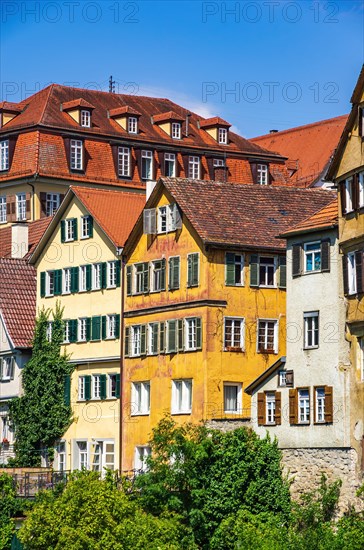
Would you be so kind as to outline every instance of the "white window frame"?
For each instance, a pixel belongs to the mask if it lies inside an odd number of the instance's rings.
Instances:
[[[353,200],[352,202],[353,194],[353,176],[352,176],[346,179],[344,184],[345,186],[345,196],[346,200],[345,213],[348,213],[353,211]]]
[[[310,394],[309,389],[304,388],[300,388],[298,391],[298,424],[310,424]]]
[[[264,350],[260,351],[259,340],[259,335],[260,337],[259,331],[261,323],[265,325],[265,331],[264,340],[265,344],[267,343],[269,334],[269,328],[268,323],[275,323],[273,328],[274,332],[273,337],[273,353],[278,353],[278,319],[258,319],[257,326],[257,349],[258,353],[266,353]],[[272,348],[267,348],[265,345],[265,349],[270,349]]]
[[[86,265],[81,265],[83,266],[79,266],[79,292],[85,292],[87,288],[87,284],[86,277],[87,272]]]
[[[141,153],[141,179],[146,180],[152,180],[153,178],[153,151],[149,150],[142,150]]]
[[[174,139],[181,139],[182,130],[182,126],[180,122],[172,122],[171,125],[171,137]]]
[[[348,282],[348,293],[349,295],[356,294],[357,292],[356,269],[356,261],[355,252],[349,252],[347,255],[347,260]],[[342,260],[345,261],[345,258]]]
[[[266,418],[266,424],[268,424],[272,425],[276,424],[276,401],[275,392],[273,391],[271,392],[266,392],[265,396],[266,408],[265,414]]]
[[[83,165],[84,145],[82,140],[70,140],[70,166],[72,170],[83,171]]]
[[[47,297],[54,296],[54,271],[51,270],[46,272],[46,295]]]
[[[130,356],[133,357],[137,357],[141,355],[141,325],[132,325],[130,328],[130,338],[131,342],[130,351]]]
[[[137,134],[138,132],[138,118],[133,116],[129,116],[128,119],[128,133],[133,134]]]
[[[131,162],[131,152],[129,147],[118,147],[118,176],[121,177],[130,177]]]
[[[282,370],[278,372],[279,378],[279,387],[285,387],[287,386],[287,382],[286,375],[287,371],[286,370]]]
[[[82,127],[91,127],[91,112],[88,110],[81,110],[80,116],[81,124]]]
[[[157,355],[159,351],[159,322],[151,322],[153,323],[148,323],[147,330],[147,354],[150,355]],[[156,349],[153,349],[153,327],[157,326],[157,344]]]
[[[26,219],[26,193],[19,193],[17,194],[16,195],[16,220],[19,221],[25,221]]]
[[[63,268],[62,279],[62,294],[70,294],[71,292],[71,268]]]
[[[101,288],[101,263],[94,263],[96,264],[92,264],[92,290],[100,290]]]
[[[71,242],[75,240],[74,226],[73,219],[73,218],[69,218],[71,219],[66,219],[64,220],[65,224],[65,242]]]
[[[197,350],[197,322],[196,324],[197,317],[189,317],[184,319],[184,332],[185,330],[184,339],[184,347],[185,351],[193,351]]]
[[[214,168],[218,168],[221,167],[221,168],[225,167],[225,163],[224,159],[215,159],[214,158],[213,163]]]
[[[148,471],[148,467],[146,461],[146,460],[150,455],[151,457],[151,447],[146,445],[142,445],[140,446],[136,446],[135,448],[134,459],[134,469],[138,472],[146,472]]]
[[[116,314],[110,314],[106,316],[106,338],[109,339],[116,339]]]
[[[242,351],[244,351],[245,345],[245,319],[241,317],[233,317],[224,317],[224,336],[223,347],[225,351],[228,351],[228,348],[238,348]],[[227,345],[227,323],[232,322],[231,333],[231,341],[229,345]],[[235,326],[238,322],[240,326],[239,329],[240,334],[239,335],[239,341],[235,343]]]
[[[263,256],[263,255],[259,257],[259,286],[265,288],[277,288],[277,273],[278,261],[276,256]],[[269,277],[268,277],[270,269],[273,269],[273,284],[268,284]],[[264,275],[264,283],[262,283],[262,277],[261,268],[263,267],[265,268]],[[273,260],[273,263],[263,261],[266,259]]]
[[[65,344],[69,343],[70,330],[69,321],[70,320],[64,320],[64,338],[63,343]]]
[[[257,164],[257,184],[262,185],[268,185],[269,181],[268,177],[269,173],[268,166],[267,164]]]
[[[84,469],[88,470],[89,468],[89,449],[88,442],[83,440],[76,442],[77,446],[78,462],[78,469],[80,470]]]
[[[242,383],[228,382],[224,382],[223,387],[223,399],[224,413],[227,414],[241,414],[242,412]],[[228,409],[227,404],[225,389],[227,387],[236,387],[237,391],[236,408],[232,409]]]
[[[90,219],[90,215],[86,215],[81,217],[81,239],[85,239],[90,238],[90,232],[91,226]]]
[[[117,387],[117,374],[119,373],[109,373],[108,376],[108,395],[109,399],[116,399]]]
[[[364,207],[364,171],[360,171],[358,175],[359,195],[359,208],[360,208]]]
[[[131,416],[145,416],[150,414],[150,381],[142,381],[140,382],[133,382],[131,385]]]
[[[153,260],[150,264],[150,292],[162,292],[162,287],[161,283],[162,279],[161,275],[163,268],[163,259],[159,259],[157,260]],[[165,279],[165,283],[166,281],[166,262],[164,267]],[[156,268],[156,263],[160,263],[161,267],[160,268]]]
[[[14,368],[15,360],[13,356],[5,356],[7,357],[0,358],[1,366],[1,376],[0,380],[3,382],[5,381],[9,381],[14,379]]]
[[[168,216],[167,209],[168,205],[163,205],[158,208],[158,214],[157,218],[158,222],[158,234],[163,234],[168,232]]]
[[[191,414],[192,410],[192,379],[178,379],[176,380],[172,380],[172,389],[171,414]]]
[[[58,471],[62,472],[66,471],[66,462],[67,458],[66,451],[66,442],[64,441],[59,441],[56,448],[57,457]]]
[[[228,130],[225,128],[219,127],[218,130],[218,143],[220,144],[227,145],[228,143]]]
[[[165,153],[164,157],[165,169],[165,176],[168,177],[175,177],[176,175],[176,157],[175,153]],[[172,165],[172,169],[170,174],[167,173],[167,164],[168,162],[168,166]]]
[[[304,244],[304,272],[307,273],[320,272],[322,267],[321,243],[320,241],[313,241]],[[315,254],[316,254],[319,253],[320,257],[320,265],[318,269],[315,269]],[[309,256],[311,256],[312,265],[313,269],[309,270],[307,268],[307,261]],[[307,249],[311,246],[313,246],[316,245],[315,249],[309,250]]]
[[[92,374],[91,377],[91,398],[94,400],[100,400],[101,398],[101,375],[99,374]]]
[[[87,318],[79,318],[78,321],[77,325],[78,335],[78,342],[86,342],[87,330]]]
[[[9,169],[9,140],[7,139],[5,140],[1,140],[0,143],[0,171],[5,171]]]
[[[52,340],[53,325],[52,321],[48,321],[47,323],[46,336],[47,339],[50,343]]]
[[[201,160],[199,156],[189,156],[188,163],[188,178],[193,179],[200,179],[200,174]]]
[[[46,216],[53,216],[58,209],[60,205],[60,193],[46,193]]]
[[[323,387],[317,387],[314,389],[315,393],[315,422],[318,423],[325,423],[325,388]]]
[[[0,224],[7,223],[7,206],[6,195],[2,195],[1,197],[0,195]]]
[[[319,314],[318,310],[313,312],[304,312],[304,349],[315,349],[319,347]]]
[[[84,401],[85,399],[85,376],[79,376],[78,379],[78,400],[80,401]]]
[[[115,261],[110,261],[108,262],[107,263],[107,288],[116,288],[116,278],[117,262]]]

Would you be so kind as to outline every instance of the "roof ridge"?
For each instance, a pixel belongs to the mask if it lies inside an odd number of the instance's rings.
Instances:
[[[278,132],[263,134],[249,139],[249,141],[253,141],[265,138],[269,136],[273,137],[273,136],[286,134],[287,133],[299,131],[305,129],[312,127],[319,126],[333,122],[339,119],[347,118],[350,114],[339,115],[339,116],[326,119],[298,126],[294,126],[294,127],[283,130],[279,130]]]

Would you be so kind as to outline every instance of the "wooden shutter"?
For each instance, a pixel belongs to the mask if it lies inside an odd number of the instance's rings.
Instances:
[[[126,280],[127,296],[133,295],[132,294],[132,270],[133,266],[132,265],[128,265],[126,271]]]
[[[144,262],[143,265],[143,291],[144,293],[148,293],[149,291],[149,264],[148,262]]]
[[[254,287],[258,287],[259,285],[259,259],[258,255],[251,255],[250,258],[250,286]]]
[[[124,348],[124,355],[125,357],[129,357],[130,347],[130,327],[125,327],[125,331]]]
[[[330,270],[330,239],[326,239],[321,241],[321,271],[324,272],[329,272]]]
[[[293,425],[298,423],[298,396],[297,389],[290,389],[289,392],[289,416],[290,424]]]
[[[106,374],[102,374],[101,376],[100,374],[100,399],[102,400],[106,399]]]
[[[278,288],[283,289],[287,288],[286,287],[287,277],[286,260],[286,256],[279,256],[278,259],[279,271],[278,284]]]
[[[26,220],[30,220],[31,218],[31,193],[29,192],[27,193],[26,194]]]
[[[180,262],[180,258],[178,257],[173,257],[169,258],[169,283],[168,287],[170,290],[174,290],[179,288],[180,284],[179,284]]]
[[[119,146],[115,144],[110,144],[111,148],[111,151],[116,177],[122,177],[124,176],[120,176],[119,171],[118,159],[119,157]]]
[[[89,375],[85,376],[84,377],[84,391],[85,399],[86,401],[91,399],[91,376]]]
[[[61,242],[64,243],[65,241],[66,235],[65,220],[61,220]]]
[[[182,155],[184,171],[184,175],[186,179],[187,178],[189,177],[189,155],[187,154],[183,154],[185,155]]]
[[[74,240],[78,240],[78,225],[77,220],[78,219],[74,218],[72,219],[73,229]]]
[[[167,323],[167,352],[170,353],[175,353],[176,351],[176,320],[169,320]]]
[[[86,318],[86,341],[90,341],[91,337],[91,318]]]
[[[258,426],[264,425],[265,423],[265,406],[266,406],[265,402],[266,396],[265,398],[265,393],[261,392],[257,394],[257,420]]]
[[[188,279],[187,286],[191,287],[194,286],[198,286],[199,282],[199,255],[198,253],[188,254]]]
[[[107,285],[107,263],[105,262],[104,261],[101,265],[101,287],[102,289],[106,289]]]
[[[363,262],[363,252],[361,251],[356,251],[355,254],[355,265],[356,275],[357,289],[357,293],[363,293],[364,289],[364,278],[363,267],[364,269]]]
[[[174,203],[173,206],[172,215],[172,219],[173,229],[176,230],[181,229],[182,227],[182,213],[180,209],[176,203]]]
[[[356,172],[353,176],[352,181],[352,206],[353,210],[357,210],[359,207],[359,182],[358,175]]]
[[[71,343],[75,343],[77,340],[77,336],[78,320],[76,319],[72,320],[69,320],[69,342]]]
[[[43,218],[47,216],[46,205],[46,203],[47,193],[43,192],[40,192],[40,204],[41,210],[40,217]]]
[[[142,177],[142,152],[141,148],[134,148],[134,150],[136,161],[136,166],[138,171],[139,181],[142,182],[143,182]]]
[[[277,392],[276,390],[275,395],[275,424],[277,425],[281,425],[281,392]]]
[[[257,183],[257,164],[255,163],[251,163],[251,170],[253,183]]]
[[[163,258],[161,261],[161,289],[162,291],[166,290],[166,260]]]
[[[325,418],[325,422],[330,423],[334,422],[333,421],[333,387],[329,386],[325,386],[324,391],[325,389],[325,409],[324,414]]]
[[[294,383],[294,371],[292,370],[287,370],[286,373],[286,387],[293,387]]]
[[[62,294],[62,270],[55,270],[54,273],[54,296]]]
[[[348,257],[345,253],[342,258],[343,276],[344,295],[348,295],[349,290],[348,271]]]
[[[64,401],[66,405],[66,406],[70,406],[71,400],[71,379],[70,375],[65,375],[64,380]]]
[[[42,298],[45,297],[46,291],[46,272],[41,272],[40,275],[40,295]]]
[[[165,176],[165,172],[164,155],[164,151],[159,151],[158,153],[158,157],[160,172],[160,174],[162,177]]]
[[[165,352],[165,324],[164,322],[160,322],[159,325],[159,352],[160,354],[164,354]]]
[[[116,314],[115,317],[115,338],[118,339],[120,338],[120,314]]]
[[[89,222],[89,238],[93,238],[93,230],[94,226],[93,222],[93,218],[92,216],[88,216]]]
[[[198,317],[196,319],[196,349],[201,350],[202,348],[202,319]]]
[[[92,268],[91,264],[87,264],[89,265],[86,265],[86,290],[89,291],[91,290],[92,284]]]
[[[77,267],[72,267],[71,270],[71,293],[77,293],[79,290],[79,268]]]
[[[106,332],[107,326],[107,318],[106,316],[102,316],[101,322],[102,328],[101,332],[102,336],[102,340],[105,340],[107,336],[107,330]]]
[[[228,285],[235,285],[235,254],[233,253],[226,253],[225,258],[225,284]]]
[[[121,281],[121,260],[117,260],[115,263],[116,275],[116,287],[120,287]]]
[[[144,209],[143,214],[143,233],[146,234],[155,234],[157,233],[156,226],[156,210],[157,209],[154,208],[150,209]]]
[[[115,396],[116,398],[120,398],[121,393],[120,382],[120,374],[116,374],[115,377],[116,381],[115,382]]]
[[[6,201],[7,217],[7,221],[10,222],[16,221],[16,196],[14,195],[8,195]]]
[[[140,354],[142,355],[146,355],[146,326],[144,323],[140,328],[140,335],[141,333],[140,340]]]
[[[295,277],[300,276],[302,271],[302,245],[300,244],[294,244],[292,247],[292,276]]]
[[[91,326],[91,338],[93,341],[102,339],[101,338],[101,317],[99,316],[94,316],[96,317],[92,317]]]
[[[177,322],[177,347],[178,351],[183,351],[184,349],[184,320],[182,319],[178,319]]]
[[[211,157],[207,157],[207,162],[209,177],[210,180],[215,180],[215,176],[214,159]]]
[[[343,180],[343,181],[339,183],[340,189],[341,207],[342,215],[344,216],[346,212],[346,189],[345,180]]]

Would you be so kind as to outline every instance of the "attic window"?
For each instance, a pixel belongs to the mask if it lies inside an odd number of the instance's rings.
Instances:
[[[81,110],[81,126],[84,127],[91,127],[91,115],[90,111],[86,110]]]
[[[2,140],[4,141],[0,141],[0,171],[4,171],[9,169],[9,140]]]
[[[179,122],[172,122],[171,131],[171,137],[174,139],[181,139],[181,123]]]
[[[268,183],[268,165],[264,164],[257,164],[257,183],[261,185],[267,185]]]
[[[139,133],[138,132],[138,121],[137,117],[128,117],[128,133],[135,134]]]
[[[226,145],[228,142],[228,132],[226,128],[218,128],[218,143]]]

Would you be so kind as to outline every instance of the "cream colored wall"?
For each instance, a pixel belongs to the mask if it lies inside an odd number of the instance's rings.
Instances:
[[[364,143],[363,139],[359,134],[358,116],[356,116],[353,127],[347,139],[344,152],[340,160],[335,178],[337,181],[352,170],[364,166]],[[361,97],[360,103],[364,103],[364,90]]]
[[[211,136],[217,141],[218,137],[218,130],[215,126],[214,128],[206,128],[206,132]]]
[[[79,125],[80,121],[80,109],[77,109],[73,110],[67,111],[67,114],[73,118]]]

